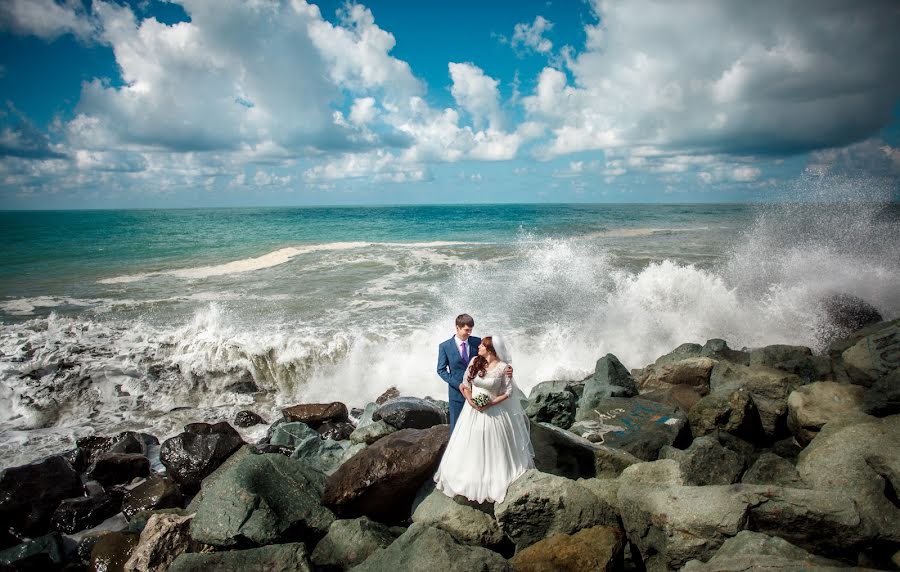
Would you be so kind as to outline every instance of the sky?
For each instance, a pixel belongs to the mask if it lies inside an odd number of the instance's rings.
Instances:
[[[363,3],[296,0],[3,0],[0,4],[0,209],[139,208],[287,205],[626,202],[718,202],[817,199],[845,189],[898,200],[900,193],[900,4],[893,0],[705,1],[601,0],[405,2],[373,0]]]

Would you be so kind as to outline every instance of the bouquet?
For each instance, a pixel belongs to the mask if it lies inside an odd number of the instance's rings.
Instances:
[[[480,393],[477,395],[473,396],[472,400],[474,404],[478,407],[483,407],[491,403],[491,398],[489,394],[485,393]]]

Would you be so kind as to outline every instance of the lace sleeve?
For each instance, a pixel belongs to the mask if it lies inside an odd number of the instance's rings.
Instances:
[[[503,364],[502,366],[503,370],[501,374],[502,376],[500,391],[501,395],[511,396],[513,390],[514,384],[513,377],[511,374],[507,374],[506,371],[508,364]]]
[[[463,379],[459,386],[461,391],[464,387],[471,390],[472,386],[470,381],[468,381],[470,371],[475,358],[473,357],[470,361],[463,375]]]

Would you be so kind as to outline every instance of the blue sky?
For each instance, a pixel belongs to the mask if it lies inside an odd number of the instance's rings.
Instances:
[[[900,9],[891,1],[732,2],[625,0],[419,3],[201,0],[172,1],[7,0],[0,5],[0,208],[92,208],[404,203],[566,202],[711,202],[828,198],[848,187],[896,200],[900,186],[900,38]]]

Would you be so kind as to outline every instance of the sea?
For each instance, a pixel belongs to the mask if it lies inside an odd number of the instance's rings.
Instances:
[[[393,385],[406,395],[446,398],[447,388],[436,374],[437,345],[454,334],[454,317],[465,312],[475,317],[475,335],[503,335],[511,349],[516,382],[525,392],[544,379],[581,379],[592,372],[597,359],[612,352],[629,368],[640,368],[681,344],[722,337],[734,349],[786,342],[822,349],[823,297],[850,293],[875,306],[886,320],[900,317],[900,204],[891,201],[849,200],[825,203],[709,204],[584,204],[400,206],[0,212],[0,468],[21,464],[73,447],[75,438],[137,429],[163,439],[180,432],[186,422],[233,420],[235,413],[247,408],[274,422],[281,407],[295,403],[339,401],[360,408]],[[249,441],[265,433],[265,426],[240,430]]]

